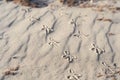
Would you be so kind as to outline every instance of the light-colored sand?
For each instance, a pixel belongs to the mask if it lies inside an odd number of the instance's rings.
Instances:
[[[116,3],[103,1],[97,2],[95,3],[99,5],[109,4],[113,5],[112,7],[110,6],[101,8],[101,7],[96,8],[96,7],[85,8],[75,7],[69,7],[61,5],[58,1],[50,3],[47,7],[37,8],[31,8],[18,5],[11,2],[7,3],[0,0],[0,80],[120,80],[120,13],[119,9],[115,10],[114,5],[119,8],[120,2],[119,0]]]

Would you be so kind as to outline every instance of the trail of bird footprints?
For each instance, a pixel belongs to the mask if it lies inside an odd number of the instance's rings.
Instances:
[[[115,77],[118,75],[120,76],[120,67],[119,67],[115,64],[111,65],[113,66],[108,66],[110,65],[104,62],[102,62],[103,69],[101,70],[104,72],[100,72],[96,74],[96,77],[99,78],[104,77],[108,79],[111,79],[112,77],[112,80],[119,80]],[[87,3],[83,3],[85,4],[81,4],[80,7],[82,8],[86,8],[91,7],[93,10],[102,12],[103,10],[104,12],[104,8],[106,8],[114,12],[119,11],[120,9],[119,7],[117,7],[106,5],[101,6],[91,5]],[[4,78],[6,76],[13,76],[18,74],[19,72],[19,68],[22,67],[18,65],[15,67],[11,67],[7,69],[4,72],[3,70],[3,74]],[[76,21],[77,20],[73,20],[72,18],[71,24],[73,24],[73,25],[76,29],[74,33],[73,32],[73,36],[80,38],[81,38],[81,34],[82,35],[86,37],[90,36],[83,33],[79,30],[79,26]],[[63,52],[62,58],[67,61],[67,62],[71,64],[75,61],[76,57],[77,56],[74,56],[70,53],[71,52],[67,50]],[[80,77],[81,79],[82,75],[78,73],[77,74],[74,70],[70,69],[68,72],[67,77],[65,77],[69,80],[81,80]],[[100,59],[101,55],[105,53],[105,50],[100,48],[95,44],[92,44],[92,48],[89,49],[94,52],[95,52],[96,55],[97,53],[97,60],[100,61]],[[47,44],[54,47],[58,46],[60,42],[51,37],[47,37],[48,38],[48,42]],[[45,33],[46,35],[47,36],[52,32],[55,30],[51,28],[46,25],[43,25],[41,30],[47,32]],[[98,18],[97,21],[110,22],[111,22],[112,24],[113,20],[108,18],[102,17],[103,18]],[[32,23],[33,24],[39,21],[40,21],[40,17],[36,18],[32,17],[33,18],[29,19]],[[31,8],[27,8],[29,9],[22,9],[22,11],[24,11],[26,13],[31,12]],[[110,36],[116,35],[117,34],[111,33],[106,33]],[[3,38],[3,34],[1,34],[0,37],[1,40]],[[34,4],[28,4],[28,6],[31,6],[36,7],[32,5]],[[67,6],[69,6],[73,5],[73,3],[72,3]],[[14,57],[12,58],[15,59],[18,57],[16,56]],[[11,0],[14,1],[16,0]],[[60,0],[63,1],[65,0]],[[73,1],[75,0],[71,0]],[[37,5],[36,6],[37,8]],[[94,7],[96,8],[93,8]]]

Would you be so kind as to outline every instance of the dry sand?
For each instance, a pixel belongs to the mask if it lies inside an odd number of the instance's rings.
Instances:
[[[118,0],[116,2],[110,1],[103,1],[95,2],[93,7],[88,5],[83,7],[87,8],[80,8],[80,6],[72,7],[68,7],[65,5],[61,5],[58,1],[50,2],[48,6],[40,8],[33,8],[22,6],[18,4],[14,4],[13,2],[8,2],[0,1],[0,80],[120,80],[120,11],[119,9],[120,1]]]

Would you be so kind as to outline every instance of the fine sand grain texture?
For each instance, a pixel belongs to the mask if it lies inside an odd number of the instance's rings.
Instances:
[[[0,80],[120,80],[120,0],[110,0],[98,1],[91,3],[86,2],[78,5],[79,6],[72,6],[68,7],[66,3],[64,5],[57,0],[37,0],[40,1],[39,8],[29,6],[25,6],[18,4],[13,3],[15,2],[7,2],[0,0]],[[48,4],[45,7],[44,4]]]

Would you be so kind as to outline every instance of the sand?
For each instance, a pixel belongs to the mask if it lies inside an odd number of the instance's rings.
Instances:
[[[61,4],[57,1],[52,1],[47,2],[48,6],[37,8],[33,8],[19,5],[12,2],[8,2],[0,1],[0,80],[120,80],[120,23],[120,1],[116,0],[116,2],[105,0],[107,1],[99,1],[94,3],[94,6],[88,5],[74,6],[70,7]]]

